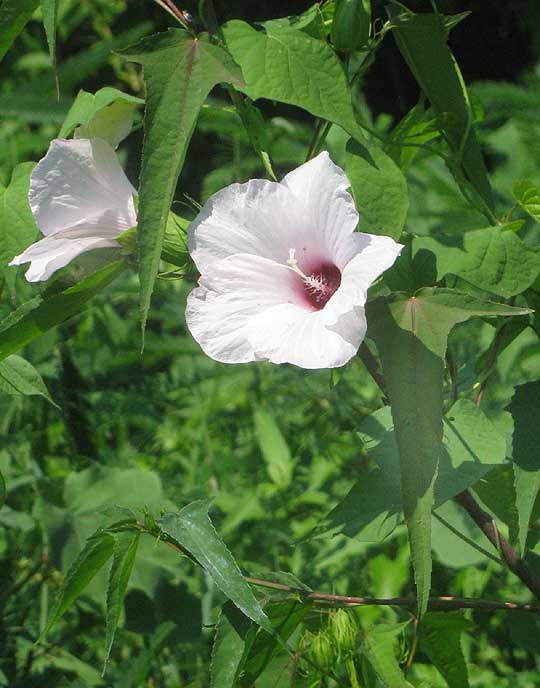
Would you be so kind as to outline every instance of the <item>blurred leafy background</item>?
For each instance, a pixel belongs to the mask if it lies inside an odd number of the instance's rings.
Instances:
[[[29,345],[23,354],[41,374],[56,405],[41,397],[0,396],[0,470],[6,479],[7,501],[0,513],[0,684],[14,688],[62,686],[176,687],[209,685],[208,669],[216,614],[224,599],[206,575],[151,538],[142,543],[126,600],[124,624],[119,631],[105,679],[99,675],[104,657],[104,579],[98,577],[43,644],[35,644],[66,570],[91,532],[110,515],[111,504],[146,508],[157,514],[163,506],[179,507],[196,498],[213,498],[212,519],[235,557],[250,575],[286,570],[312,588],[348,594],[391,596],[413,594],[406,536],[401,525],[381,543],[343,535],[308,539],[309,535],[372,463],[357,432],[361,418],[380,406],[380,395],[359,360],[338,375],[263,364],[226,367],[205,358],[186,330],[182,314],[191,283],[161,280],[151,312],[143,357],[139,354],[136,277],[125,275],[94,301],[86,313]],[[144,97],[140,71],[113,52],[171,24],[168,16],[149,0],[65,0],[59,4],[58,41],[59,100],[38,12],[3,60],[0,87],[0,183],[7,184],[17,163],[40,159],[57,132],[79,88],[94,92],[105,84]],[[511,204],[510,189],[515,179],[526,178],[540,184],[540,7],[535,0],[492,3],[439,1],[441,12],[473,11],[452,33],[451,44],[471,91],[480,137],[485,147],[498,202]],[[459,618],[471,686],[529,688],[540,685],[540,622],[532,614],[476,611]],[[226,184],[265,174],[224,92],[216,89],[202,112],[177,191],[176,203],[192,207]],[[441,526],[434,533],[434,593],[526,600],[520,584],[512,576]],[[479,226],[440,159],[423,150],[408,172],[410,202],[407,229],[419,235]],[[374,65],[356,91],[356,106],[363,119],[382,139],[418,100],[418,89],[390,37],[385,40]],[[540,379],[540,350],[536,333],[525,329],[500,356],[484,404],[494,418],[501,416],[518,383]],[[293,107],[264,103],[262,107],[269,126],[270,151],[279,176],[304,160],[313,131],[313,119]],[[458,327],[450,339],[465,396],[475,380],[474,362],[490,345],[493,327],[479,320],[465,332]],[[309,7],[309,1],[216,1],[218,17],[255,21],[300,13]],[[485,479],[498,505],[497,517],[513,528],[511,485],[501,465]],[[418,652],[407,679],[414,685],[446,686],[426,643]],[[140,125],[119,150],[130,177],[136,183],[142,138]],[[396,622],[410,619],[409,612],[371,606],[354,612],[361,626],[380,619]],[[256,686],[290,685],[290,670],[279,658],[271,663]],[[20,277],[16,290],[4,288],[0,309],[4,315],[33,294]],[[337,164],[343,156],[343,134],[334,126],[328,137],[328,147]],[[470,523],[450,506],[444,516],[482,543]],[[314,632],[326,625],[329,613],[312,611],[307,626]],[[433,631],[455,639],[451,622]],[[539,226],[531,221],[521,237],[535,236]],[[406,4],[419,12],[430,8],[420,0]],[[374,16],[384,17],[383,3],[374,2]],[[409,626],[397,640],[410,643]],[[195,2],[184,5],[196,17]],[[467,685],[458,676],[450,686]]]

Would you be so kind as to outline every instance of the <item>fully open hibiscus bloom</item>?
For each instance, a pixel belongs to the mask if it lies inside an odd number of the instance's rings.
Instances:
[[[136,193],[121,167],[114,151],[108,143],[101,139],[53,140],[45,157],[36,166],[31,175],[29,195],[30,206],[38,227],[45,237],[32,245],[11,261],[10,266],[31,262],[25,278],[31,282],[47,280],[56,271],[84,252],[97,248],[119,246],[116,238],[123,232],[137,224],[133,197]]]
[[[402,247],[390,238],[355,232],[359,217],[352,198],[347,189],[350,185],[344,172],[324,152],[286,176],[281,183],[259,180],[229,186],[212,196],[189,228],[190,253],[202,276],[188,299],[186,318],[191,333],[208,355],[221,362],[238,363],[260,360],[282,363],[286,362],[310,369],[342,366],[355,355],[366,333],[365,305],[368,287],[385,270],[393,264]]]

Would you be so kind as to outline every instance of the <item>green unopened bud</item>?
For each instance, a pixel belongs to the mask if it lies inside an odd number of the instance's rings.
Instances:
[[[190,264],[190,260],[188,248],[187,231],[190,221],[171,212],[168,217],[161,255],[162,259],[183,270]]]
[[[336,50],[348,53],[356,51],[365,46],[370,36],[371,22],[371,0],[336,0],[331,32],[331,36],[332,42]]]
[[[312,639],[311,642],[307,648],[305,654],[308,659],[319,668],[326,671],[332,670],[336,665],[338,658],[335,644],[326,632],[315,635]]]
[[[356,642],[358,631],[356,621],[350,613],[343,609],[339,609],[331,615],[328,625],[328,631],[330,638],[336,643],[340,657],[344,659],[355,652],[356,648]]]
[[[121,233],[117,238],[118,243],[122,246],[122,253],[124,257],[135,256],[137,252],[137,227],[133,227]]]

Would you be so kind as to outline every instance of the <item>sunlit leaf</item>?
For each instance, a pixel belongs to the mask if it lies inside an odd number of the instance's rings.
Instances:
[[[217,533],[208,515],[209,502],[200,500],[192,503],[176,513],[166,513],[159,522],[161,529],[183,548],[189,552],[210,575],[219,589],[247,616],[273,634],[272,625],[258,603],[250,587],[242,575],[233,557]]]
[[[123,53],[125,58],[143,65],[147,94],[145,114],[145,130],[139,191],[138,230],[140,293],[140,313],[143,333],[157,274],[168,215],[178,179],[201,106],[212,88],[220,82],[240,84],[242,80],[240,71],[227,52],[204,37],[194,38],[183,30],[171,29],[169,31],[146,38]]]

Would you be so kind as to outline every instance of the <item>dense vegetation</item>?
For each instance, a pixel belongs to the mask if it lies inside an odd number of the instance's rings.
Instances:
[[[216,3],[219,28],[209,2],[191,3],[188,29],[213,33],[213,45],[230,52],[244,78],[222,79],[200,70],[210,95],[200,109],[191,103],[196,127],[191,142],[184,131],[174,142],[188,150],[175,191],[175,173],[154,178],[145,168],[155,151],[141,149],[164,139],[165,123],[141,104],[153,92],[183,110],[178,87],[163,96],[162,74],[152,73],[152,46],[140,40],[179,23],[154,2],[120,0],[0,0],[0,291],[0,478],[4,502],[0,512],[0,687],[75,686],[161,687],[393,686],[535,688],[540,682],[540,485],[540,247],[540,98],[538,9],[533,1],[487,11],[483,3],[407,2],[375,3],[368,17],[369,2]],[[191,337],[184,322],[185,299],[198,278],[185,253],[185,227],[211,195],[231,183],[269,175],[270,164],[278,179],[323,147],[348,174],[360,214],[360,230],[391,236],[406,246],[396,264],[370,291],[367,346],[345,368],[312,371],[265,362],[230,367],[208,359]],[[65,126],[67,113],[84,123],[74,103],[79,89],[94,93],[107,86],[139,98],[133,131],[117,152],[140,197],[139,256],[132,236],[113,256],[125,268],[111,280],[111,251],[100,248],[41,285],[31,285],[9,261],[38,236],[27,198],[30,171]],[[279,79],[257,78],[265,36],[307,46],[290,66],[310,88],[289,88],[286,69],[266,45],[268,63]],[[150,218],[160,201],[180,218],[161,244]],[[403,324],[412,296],[421,304],[419,323]],[[487,24],[493,53],[486,59],[478,32]],[[421,397],[421,420],[408,417],[413,392]],[[337,23],[336,5],[364,8]],[[467,81],[466,91],[446,45],[447,35]],[[343,596],[385,599],[348,606]],[[443,449],[427,435],[439,422]],[[257,33],[236,20],[267,23]],[[324,81],[318,79],[331,68],[344,78]],[[142,355],[140,312],[146,325]],[[437,406],[439,373],[443,404]]]

